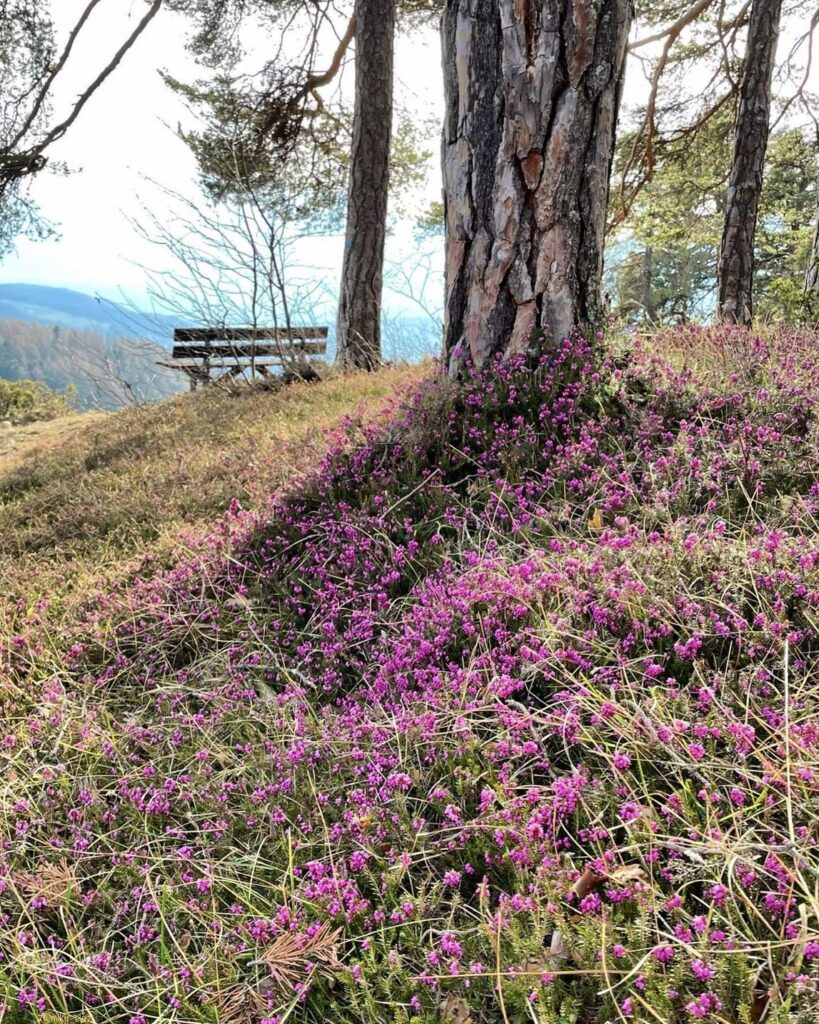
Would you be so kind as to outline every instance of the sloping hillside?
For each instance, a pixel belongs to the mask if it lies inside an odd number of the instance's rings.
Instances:
[[[3,425],[0,429],[0,481],[19,466],[26,463],[28,459],[40,459],[57,450],[64,450],[73,444],[78,434],[93,423],[104,418],[106,413],[78,413],[53,419],[41,420],[22,425]]]
[[[195,528],[224,513],[233,500],[251,508],[263,505],[271,493],[314,464],[326,447],[325,431],[334,429],[345,416],[371,416],[381,408],[395,388],[417,381],[429,369],[418,367],[382,371],[376,375],[331,378],[318,384],[292,385],[275,393],[261,388],[209,389],[162,403],[105,414],[89,414],[0,432],[0,593],[28,596],[53,587],[55,577],[72,587],[75,581],[64,573],[67,561],[75,571],[94,572],[116,567],[160,539],[173,547],[181,527]]]
[[[455,385],[396,371],[247,399],[243,415],[230,418],[227,395],[171,404],[142,430],[124,416],[102,437],[91,430],[77,450],[6,478],[3,534],[18,535],[17,550],[94,564],[142,549],[170,517],[196,523],[132,572],[84,583],[76,601],[55,617],[52,601],[8,603],[0,752],[0,990],[14,1024],[36,1020],[190,1024],[690,1024],[793,1024],[815,1020],[819,1006],[819,540],[819,338],[809,331],[687,330],[628,347],[573,338],[529,364],[518,358]],[[406,397],[364,432],[352,426],[317,445],[315,413],[368,394],[372,407],[395,383]],[[189,441],[194,423],[210,435],[206,444]]]

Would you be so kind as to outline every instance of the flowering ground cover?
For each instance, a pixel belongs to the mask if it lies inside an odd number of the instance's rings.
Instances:
[[[4,653],[0,883],[0,991],[5,1021],[338,1022],[342,1024],[602,1024],[606,1022],[808,1022],[819,1015],[818,757],[819,533],[818,338],[788,329],[762,335],[691,329],[630,345],[572,339],[533,367],[500,364],[456,387],[434,377],[395,403],[386,425],[344,428],[315,473],[261,510],[234,504],[209,532],[189,539],[186,557],[125,584],[85,595],[81,611],[54,630],[44,610],[28,609]]]

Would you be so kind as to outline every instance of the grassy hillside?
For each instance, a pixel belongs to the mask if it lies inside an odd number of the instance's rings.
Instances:
[[[16,425],[5,425],[0,431],[0,477],[4,482],[11,473],[22,465],[33,466],[33,462],[58,449],[69,451],[80,433],[93,423],[105,418],[106,413],[69,413],[63,409],[62,415],[49,419]]]
[[[89,577],[133,571],[147,545],[155,544],[152,555],[178,556],[182,529],[206,528],[234,502],[246,507],[264,507],[271,493],[314,465],[326,446],[326,434],[347,417],[357,421],[379,412],[396,387],[413,383],[428,371],[423,367],[384,370],[378,374],[331,378],[318,384],[294,385],[275,393],[260,388],[210,389],[163,403],[105,414],[86,414],[0,432],[0,591],[8,597],[32,599],[57,589],[60,594],[87,586]]]
[[[534,366],[499,365],[459,387],[399,371],[246,400],[295,422],[284,467],[247,415],[230,419],[225,395],[165,408],[140,432],[116,420],[128,459],[84,433],[80,442],[6,478],[5,528],[32,566],[78,558],[87,570],[137,553],[141,566],[83,586],[58,617],[47,603],[14,606],[5,650],[0,785],[4,840],[0,855],[0,993],[8,1020],[346,1024],[604,1024],[615,1022],[797,1024],[819,1013],[818,678],[819,663],[819,432],[816,334],[784,330],[757,337],[730,330],[686,331],[601,348],[575,338]],[[328,426],[364,387],[372,409],[396,385],[406,397],[365,429],[349,425],[318,451],[316,410]],[[187,416],[232,440],[224,469],[209,444],[182,458]],[[313,465],[268,501],[261,492]],[[179,524],[163,545],[165,514]],[[39,528],[40,508],[50,509],[54,524]],[[255,482],[242,469],[257,454]]]

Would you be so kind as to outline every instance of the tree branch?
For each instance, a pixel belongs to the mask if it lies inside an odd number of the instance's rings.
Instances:
[[[683,31],[714,4],[716,0],[696,0],[674,23],[660,32],[631,44],[631,51],[664,39],[663,48],[651,75],[649,94],[644,117],[635,137],[629,156],[622,170],[620,181],[620,207],[609,222],[609,229],[616,227],[624,220],[635,197],[653,178],[655,164],[656,112],[660,81],[668,63],[672,49]],[[638,152],[641,140],[645,146],[640,160],[646,167],[630,196],[626,196],[626,183],[628,176],[638,159]]]
[[[786,115],[790,108],[797,100],[803,101],[806,86],[810,80],[813,63],[814,35],[819,23],[819,8],[813,14],[808,29],[797,41],[791,49],[788,60],[793,60],[796,54],[803,44],[807,41],[807,55],[803,78],[793,95],[787,99],[779,115],[771,126],[771,131],[775,130]]]
[[[335,78],[339,71],[344,57],[356,33],[357,24],[355,14],[350,19],[346,30],[337,47],[330,64],[324,73],[310,76],[302,90],[303,96],[328,84]]]
[[[631,52],[656,42],[669,38],[676,39],[683,29],[715,2],[715,0],[699,0],[678,17],[676,21],[669,26],[650,36],[645,37],[630,44],[629,51]]]
[[[108,64],[81,95],[77,101],[71,113],[64,121],[52,128],[40,142],[29,150],[29,155],[35,158],[43,153],[46,148],[62,137],[75,121],[90,98],[116,69],[122,60],[161,9],[165,0],[154,0],[150,8]]]
[[[45,80],[33,104],[32,108],[18,132],[5,148],[10,151],[17,147],[34,124],[47,98],[54,81],[66,65],[76,41],[92,12],[102,0],[91,0],[76,23],[70,34],[65,47],[59,59]]]

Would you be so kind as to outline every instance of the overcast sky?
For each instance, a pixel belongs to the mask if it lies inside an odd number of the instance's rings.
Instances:
[[[50,155],[77,172],[67,176],[45,173],[36,178],[32,191],[45,215],[60,225],[60,237],[43,242],[18,241],[17,251],[0,263],[0,281],[35,283],[72,288],[114,299],[124,292],[137,303],[144,299],[145,275],[139,264],[156,267],[164,260],[160,251],[136,237],[128,217],[139,217],[143,204],[161,212],[163,199],[145,178],[184,193],[195,193],[196,164],[189,150],[172,132],[179,121],[187,121],[184,105],[162,82],[157,69],[167,69],[185,81],[197,77],[196,67],[185,52],[186,20],[165,10],[158,15],[112,77],[92,99],[74,126]],[[144,0],[105,0],[95,12],[61,84],[57,99],[65,106],[95,75],[145,11]],[[427,38],[401,42],[397,62],[398,87],[406,104],[415,104],[427,114],[435,105],[434,83],[440,79],[437,35],[431,30]],[[302,256],[335,283],[343,244],[336,238],[318,243]],[[88,0],[59,0],[51,5],[59,28],[66,32]],[[434,197],[440,187],[434,179],[429,186]],[[393,249],[406,242],[395,238]]]
[[[184,105],[164,86],[157,69],[166,68],[182,80],[194,80],[198,72],[185,51],[186,20],[163,10],[52,154],[78,173],[62,176],[45,173],[36,179],[32,190],[45,215],[60,225],[60,237],[39,244],[20,240],[17,251],[0,264],[0,281],[22,281],[72,288],[114,299],[124,294],[138,304],[144,303],[145,275],[139,264],[162,269],[163,253],[136,237],[128,217],[139,217],[143,203],[156,212],[162,212],[162,197],[143,179],[150,178],[173,190],[194,194],[196,167],[188,148],[173,134],[177,122],[187,120]],[[61,77],[56,116],[101,68],[145,11],[145,0],[104,0],[94,13],[68,71]],[[397,93],[401,105],[439,120],[442,105],[438,34],[431,29],[423,35],[399,41],[396,63]],[[326,280],[329,293],[337,286],[342,248],[341,238],[318,240],[300,254],[302,260]],[[52,0],[51,8],[64,35],[87,0]],[[388,241],[388,259],[399,264],[413,249],[410,230],[400,230]],[[638,101],[646,85],[633,61],[626,99]],[[428,187],[429,199],[437,198],[441,190],[437,171],[437,133],[429,141],[436,155]],[[393,306],[402,307],[401,297],[392,296]],[[258,51],[267,49],[262,38]]]

